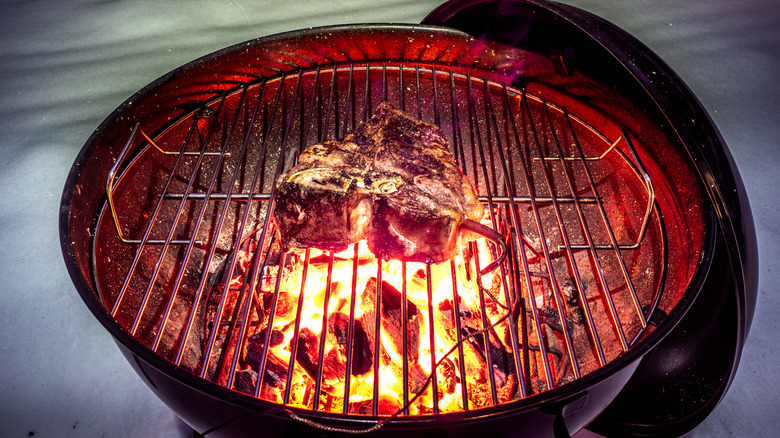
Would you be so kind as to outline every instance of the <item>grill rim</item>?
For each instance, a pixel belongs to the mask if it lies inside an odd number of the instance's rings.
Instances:
[[[645,327],[643,323],[642,327],[644,328],[640,328],[640,333],[634,336],[631,342],[629,343],[633,345],[635,340],[637,339],[643,334],[646,327]],[[654,307],[658,300],[660,300],[661,296],[660,295],[662,294],[657,294],[654,303],[652,308],[651,306],[651,310],[655,308],[656,307]],[[643,232],[642,230],[641,234],[644,234],[645,227],[648,225],[644,223],[648,218],[647,216],[643,221],[643,225],[641,225]],[[613,143],[613,145],[618,143],[621,139],[622,138],[627,136],[628,134],[624,132],[620,138]],[[107,220],[106,217],[107,213],[103,213],[101,216],[101,219],[106,219],[104,220],[111,221],[110,217],[109,215]],[[179,364],[180,362],[179,358],[181,353],[181,347],[179,347],[179,355],[177,355],[177,359],[176,359],[175,363]],[[644,317],[644,314],[650,314],[651,312],[652,311],[643,309],[643,314],[639,315],[643,317]],[[598,341],[598,339],[594,339],[594,343],[598,346],[595,348],[601,348],[601,344]],[[159,332],[156,339],[155,337],[155,345],[154,350],[157,351],[157,341],[159,338]],[[112,309],[112,315],[115,315],[117,303],[115,303],[113,308]],[[622,155],[624,160],[627,160],[627,157],[624,156],[626,152],[621,152],[620,155],[621,157]],[[641,238],[638,240],[636,244],[632,245],[627,245],[630,247],[640,244]],[[104,277],[103,276],[103,281],[99,282],[99,284],[103,284],[105,286],[104,282],[108,280]],[[174,196],[174,199],[182,199],[183,194],[179,196]],[[106,305],[111,306],[110,302],[106,301],[105,302],[105,297],[104,299],[104,305]],[[545,198],[538,198],[534,198],[537,199],[537,203],[541,202],[542,199],[547,199]],[[664,270],[665,269],[661,269],[662,273],[660,274],[662,278],[663,277],[665,276],[663,272]],[[614,327],[617,331],[623,327],[614,326],[613,329]],[[188,116],[181,118],[184,120],[189,120],[189,116]],[[129,243],[133,243],[137,244],[141,242],[139,241],[133,241]],[[640,170],[643,175],[645,174],[645,170]],[[649,193],[650,193],[654,192],[649,188],[648,189]],[[99,250],[96,248],[92,250],[94,252]],[[493,200],[497,202],[497,198],[494,197]],[[598,245],[594,245],[594,248],[600,246]],[[630,142],[627,141],[627,143],[630,147]],[[522,203],[527,202],[525,201],[518,201]],[[641,176],[637,174],[637,179]],[[114,220],[116,226],[116,216]],[[662,242],[666,238],[661,238]],[[663,232],[659,231],[660,234],[663,234]],[[124,241],[120,235],[120,239]],[[183,243],[187,243],[186,239]],[[122,325],[126,326],[126,322]],[[635,172],[637,172],[637,169],[634,169]],[[586,245],[585,249],[589,248]],[[632,155],[634,152],[632,148],[632,150]],[[635,306],[638,304],[634,302]],[[201,375],[203,375],[203,371],[202,370]],[[308,121],[304,123],[308,124]],[[638,164],[641,161],[637,161]],[[108,228],[112,228],[109,225]],[[593,323],[589,323],[590,326]],[[596,337],[596,334],[592,336]],[[626,346],[622,347],[626,349]],[[487,197],[485,199],[489,200]],[[662,244],[662,246],[664,246],[665,247],[666,246]],[[319,67],[317,70],[319,71]],[[636,157],[634,158],[638,160]],[[269,196],[271,195],[265,194]],[[653,204],[649,204],[649,206],[651,205]],[[649,211],[648,209],[648,213],[649,215]],[[578,249],[582,249],[584,248],[580,248]],[[117,166],[119,163],[118,161]],[[652,199],[652,198],[653,197],[649,198]],[[482,201],[485,202],[485,200]],[[133,333],[135,333],[134,330]],[[124,155],[124,150],[123,153]],[[109,192],[110,194],[110,189]],[[557,195],[556,198],[558,197]],[[99,234],[100,236],[100,231]],[[124,291],[124,286],[123,289]],[[148,295],[148,290],[147,293]]]
[[[114,120],[123,116],[126,111],[131,111],[131,105],[159,87],[200,64],[236,50],[242,50],[248,45],[259,44],[289,38],[342,30],[383,28],[404,31],[411,29],[435,32],[461,32],[435,26],[403,25],[341,25],[287,32],[238,44],[213,53],[185,65],[163,76],[145,87],[131,97],[109,116],[92,135],[80,152],[68,177],[61,204],[60,224],[61,246],[70,275],[80,294],[91,310],[117,341],[129,349],[140,358],[161,371],[195,388],[216,394],[222,399],[236,404],[254,408],[259,404],[271,410],[278,410],[278,405],[248,396],[201,379],[170,363],[128,334],[117,325],[91,290],[95,287],[90,278],[85,278],[76,261],[79,257],[70,237],[72,232],[71,212],[74,194],[71,189],[92,153],[98,139],[110,126]],[[680,319],[696,294],[686,293],[684,298],[675,306],[673,314],[641,343],[643,348],[633,348],[605,366],[570,383],[521,400],[472,411],[436,415],[437,423],[468,421],[513,415],[519,411],[543,405],[550,400],[571,397],[600,381],[633,364],[657,344]],[[708,260],[713,249],[709,237],[714,231],[714,221],[711,217],[708,221],[713,226],[705,227],[705,247],[701,255],[702,262]],[[393,423],[417,425],[428,416],[398,417]],[[698,291],[707,272],[695,275],[689,289]],[[330,415],[323,412],[316,412],[318,418],[327,420]],[[300,414],[310,416],[313,412],[303,409]],[[333,420],[344,420],[340,415],[335,415]]]

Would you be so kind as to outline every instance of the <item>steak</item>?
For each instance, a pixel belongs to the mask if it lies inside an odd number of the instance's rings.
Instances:
[[[330,140],[310,146],[300,155],[297,164],[279,177],[276,183],[276,206],[274,217],[286,246],[342,250],[352,243],[364,238],[376,258],[433,263],[452,258],[456,253],[460,225],[466,220],[478,221],[483,215],[483,208],[466,176],[461,172],[449,150],[447,139],[441,129],[412,117],[386,103],[381,103],[372,118],[342,139]]]

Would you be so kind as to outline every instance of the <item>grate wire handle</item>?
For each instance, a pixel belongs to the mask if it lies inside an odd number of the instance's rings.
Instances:
[[[636,171],[647,191],[647,203],[639,229],[639,233],[635,242],[626,244],[617,244],[617,248],[610,244],[594,244],[592,249],[607,250],[611,249],[628,250],[637,249],[641,244],[646,234],[650,221],[655,201],[655,191],[649,175],[637,153],[628,133],[624,127],[617,139],[606,149],[599,156],[563,157],[550,157],[534,158],[535,161],[579,161],[583,162],[596,161],[603,159],[613,151],[623,154],[617,147],[624,140],[636,165]],[[574,250],[587,249],[592,247],[588,245],[576,244],[572,244],[569,248]],[[563,250],[567,248],[565,245],[560,245],[558,249]]]
[[[132,239],[124,236],[118,215],[116,205],[114,201],[114,194],[116,189],[117,175],[120,168],[125,161],[131,146],[136,137],[139,133],[153,149],[164,155],[173,155],[177,156],[188,155],[200,155],[201,151],[167,151],[162,148],[140,128],[140,123],[136,123],[127,142],[126,142],[117,159],[108,174],[106,188],[107,203],[111,214],[117,235],[122,242],[128,244],[147,244],[160,245],[165,244],[165,240],[144,239]],[[230,152],[202,152],[203,155],[223,155],[225,158],[230,156]],[[190,244],[191,240],[173,239],[169,243],[173,244]],[[151,148],[146,146],[142,153]],[[132,167],[132,162],[125,171]],[[201,243],[199,240],[194,243]]]

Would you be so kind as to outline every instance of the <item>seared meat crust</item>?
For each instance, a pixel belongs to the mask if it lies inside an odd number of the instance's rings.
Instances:
[[[379,258],[412,261],[437,262],[452,258],[456,252],[459,225],[466,219],[479,220],[483,214],[483,208],[466,176],[461,172],[449,150],[445,135],[439,128],[411,117],[383,102],[372,118],[343,139],[327,141],[308,147],[300,156],[297,164],[278,179],[275,218],[285,244],[291,246],[341,250],[351,243],[365,238],[371,251]]]

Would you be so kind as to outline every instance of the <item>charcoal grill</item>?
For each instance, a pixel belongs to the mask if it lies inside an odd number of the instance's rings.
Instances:
[[[238,44],[177,69],[140,91],[114,112],[91,137],[74,164],[63,197],[61,223],[63,249],[73,280],[86,302],[151,389],[201,435],[213,436],[251,435],[260,430],[286,437],[300,434],[467,435],[479,432],[565,436],[590,424],[598,432],[660,435],[685,433],[705,417],[729,385],[749,323],[755,293],[754,250],[749,211],[735,169],[705,113],[670,70],[623,32],[581,11],[554,4],[534,2],[451,2],[434,11],[423,25],[338,26],[298,31]],[[507,255],[490,240],[469,237],[456,259],[435,265],[375,259],[360,242],[341,252],[285,247],[273,220],[276,180],[306,146],[353,132],[384,101],[445,130],[457,163],[472,182],[487,211],[482,223],[504,237]],[[684,347],[694,357],[673,365],[668,356]],[[716,338],[726,353],[705,348]]]

